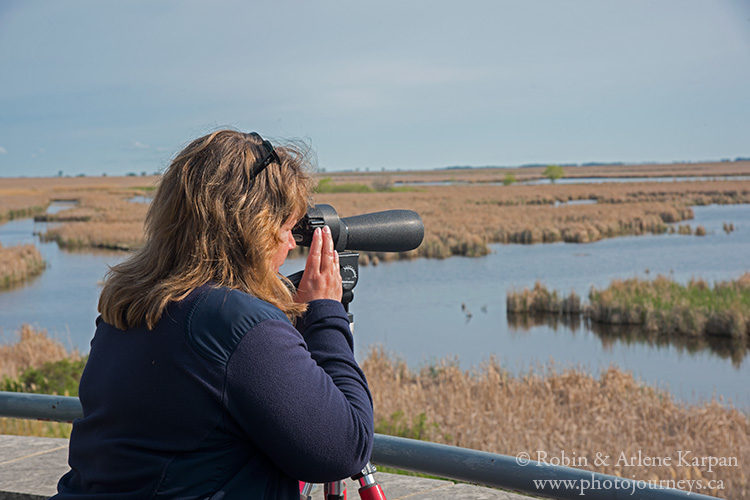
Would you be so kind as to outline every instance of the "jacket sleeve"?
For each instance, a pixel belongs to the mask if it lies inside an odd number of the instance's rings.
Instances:
[[[358,473],[370,458],[373,436],[373,414],[372,401],[364,374],[354,360],[351,334],[346,313],[340,302],[329,300],[312,301],[297,331],[290,323],[279,320],[266,320],[251,328],[238,345],[228,362],[225,401],[229,413],[244,430],[251,441],[290,477],[309,482],[326,482],[338,480]]]

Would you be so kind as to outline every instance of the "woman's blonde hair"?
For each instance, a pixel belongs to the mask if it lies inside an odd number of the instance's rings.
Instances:
[[[179,153],[164,174],[147,214],[145,224],[146,244],[127,260],[111,268],[107,275],[98,306],[103,320],[122,330],[143,325],[153,330],[169,302],[182,300],[194,289],[209,282],[249,293],[276,306],[292,319],[304,312],[306,305],[294,303],[289,288],[272,267],[272,254],[281,242],[279,230],[285,222],[303,216],[311,194],[311,176],[305,171],[309,164],[302,149],[289,146],[273,148],[277,156],[254,177],[253,171],[264,159],[268,160],[270,143],[266,143],[257,135],[222,129],[195,140]]]

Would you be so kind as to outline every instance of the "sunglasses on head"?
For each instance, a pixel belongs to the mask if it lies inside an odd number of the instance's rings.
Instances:
[[[251,132],[249,135],[259,140],[264,150],[264,155],[260,161],[256,162],[252,169],[251,177],[254,178],[267,167],[270,163],[274,162],[281,164],[280,159],[275,150],[269,141],[265,140],[256,132]]]

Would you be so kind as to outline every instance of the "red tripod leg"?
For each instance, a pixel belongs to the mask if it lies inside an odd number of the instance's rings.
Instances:
[[[361,500],[387,500],[381,486],[377,482],[374,476],[376,469],[372,464],[368,462],[364,469],[358,474],[352,477],[353,480],[357,480],[360,484],[359,493]]]
[[[313,487],[313,483],[306,483],[302,481],[299,481],[300,500],[312,500],[311,494]]]
[[[360,500],[386,500],[386,497],[380,485],[378,484],[367,486],[359,489]]]

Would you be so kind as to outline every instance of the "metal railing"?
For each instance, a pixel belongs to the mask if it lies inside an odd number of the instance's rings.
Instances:
[[[714,499],[715,497],[669,488],[663,488],[644,482],[574,468],[544,464],[522,456],[513,457],[423,441],[376,434],[371,460],[376,464],[492,487],[515,491],[537,496],[559,499],[578,499],[582,497],[599,500],[632,499],[660,500],[673,499]],[[0,391],[0,416],[70,422],[82,416],[82,408],[78,398],[37,394],[6,392]]]

